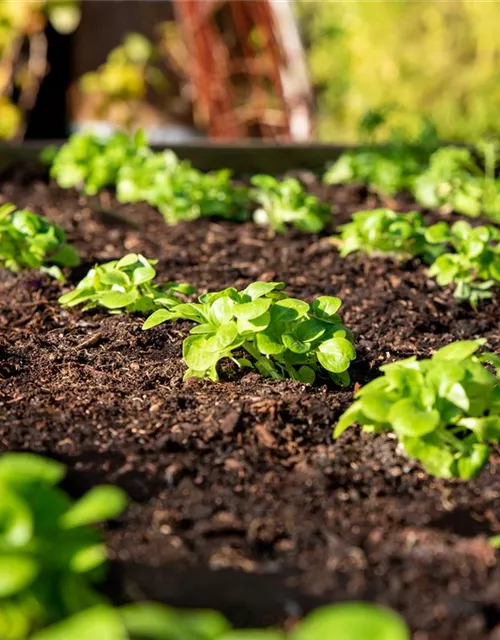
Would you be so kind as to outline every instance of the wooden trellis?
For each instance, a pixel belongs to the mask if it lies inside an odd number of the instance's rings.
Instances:
[[[291,86],[289,69],[291,64],[297,61],[297,47],[293,52],[285,43],[279,17],[269,0],[174,0],[178,25],[189,54],[185,71],[197,121],[205,127],[212,138],[228,138],[267,137],[287,139],[301,137],[305,139],[311,135],[310,98],[309,85],[299,64],[300,81]],[[302,123],[302,134],[297,135],[296,121],[298,113]]]

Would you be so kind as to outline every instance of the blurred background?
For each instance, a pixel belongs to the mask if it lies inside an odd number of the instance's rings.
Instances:
[[[500,37],[500,3],[475,0],[366,1],[244,0],[29,0],[0,0],[0,138],[20,141],[26,138],[55,139],[86,127],[106,134],[112,128],[145,128],[152,143],[164,144],[203,137],[219,140],[257,138],[300,141],[355,142],[371,137],[380,140],[396,135],[415,136],[427,119],[433,120],[441,139],[469,141],[500,133]]]

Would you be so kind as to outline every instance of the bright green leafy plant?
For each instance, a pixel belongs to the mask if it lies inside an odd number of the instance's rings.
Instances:
[[[161,154],[150,154],[143,162],[139,159],[124,166],[118,175],[117,196],[121,202],[142,200],[157,208],[170,226],[182,221],[188,221],[208,216],[240,221],[248,218],[247,205],[247,188],[233,184],[231,180],[231,171],[225,170],[203,173],[192,167],[190,163],[178,159],[173,152],[165,152]]]
[[[0,637],[12,640],[23,640],[38,629],[106,600],[94,590],[94,583],[103,577],[107,554],[100,535],[91,525],[120,514],[126,503],[125,495],[118,488],[110,486],[96,486],[75,503],[57,486],[65,474],[64,467],[57,462],[26,453],[3,454],[0,458]]]
[[[216,293],[208,293],[200,296],[199,303],[180,304],[169,310],[161,309],[152,314],[145,322],[143,328],[148,329],[169,320],[184,319],[197,323],[183,343],[183,355],[188,368],[184,378],[197,377],[218,380],[217,366],[220,360],[230,357],[237,365],[256,368],[262,375],[276,379],[290,378],[312,384],[317,373],[328,372],[333,381],[339,384],[349,384],[348,368],[355,355],[352,334],[342,323],[337,312],[342,304],[339,298],[325,296],[317,298],[312,305],[283,293],[284,283],[254,282],[241,292],[232,287]],[[233,357],[233,351],[246,351],[246,357]]]
[[[432,208],[440,208],[447,212],[453,211],[473,217],[483,215],[500,222],[500,182],[495,177],[495,172],[497,157],[496,148],[493,143],[485,143],[477,147],[483,154],[484,170],[480,165],[475,156],[469,149],[456,147],[446,147],[438,150],[431,156],[429,166],[414,182],[413,192],[418,202],[424,206]]]
[[[490,353],[476,354],[486,340],[480,339],[452,343],[440,349],[429,359],[418,360],[414,357],[380,367],[383,375],[364,386],[355,395],[356,400],[339,419],[333,437],[338,438],[352,423],[358,423],[371,433],[394,432],[408,455],[421,461],[428,472],[439,477],[452,477],[471,478],[479,473],[489,457],[489,444],[500,442],[500,357]],[[490,362],[497,368],[495,376],[484,364]]]
[[[391,196],[404,189],[410,188],[416,175],[422,170],[423,166],[419,151],[407,145],[389,145],[385,147],[372,147],[355,149],[344,152],[335,163],[328,168],[323,178],[325,183],[331,185],[356,183],[365,185],[381,195]]]
[[[257,203],[258,207],[254,213],[254,220],[259,224],[268,225],[276,232],[281,233],[285,231],[289,225],[294,226],[301,231],[312,233],[320,232],[328,222],[330,218],[329,206],[319,201],[317,197],[306,192],[303,186],[297,179],[289,178],[281,181],[269,175],[256,175],[251,178],[251,183],[255,188],[251,190],[251,197]]]
[[[58,298],[61,305],[71,307],[84,304],[84,310],[102,306],[111,313],[118,313],[122,312],[148,314],[160,308],[169,308],[183,301],[177,294],[190,294],[196,291],[190,284],[170,282],[161,286],[152,282],[157,274],[153,266],[157,261],[147,259],[139,254],[128,254],[117,261],[113,261],[93,267],[74,289]]]
[[[52,163],[50,174],[55,180],[59,186],[65,189],[73,187],[79,188],[89,195],[93,195],[103,188],[109,186],[115,186],[120,169],[133,159],[149,153],[144,132],[139,131],[133,136],[120,132],[113,133],[106,141],[90,132],[77,133],[70,136],[68,142],[55,152],[49,148],[44,153],[46,159]]]
[[[473,227],[465,221],[459,221],[451,226],[442,221],[426,229],[426,240],[430,243],[442,246],[449,245],[454,252],[446,252],[439,256],[429,269],[429,275],[435,278],[440,286],[455,285],[454,296],[460,300],[469,300],[475,307],[481,299],[492,297],[491,288],[498,285],[500,281],[500,229],[491,225]]]
[[[422,256],[429,261],[439,250],[429,244],[425,238],[425,226],[422,214],[418,212],[398,213],[386,208],[382,208],[354,213],[351,222],[340,227],[341,234],[330,239],[339,247],[341,256],[346,256],[354,252],[361,252],[370,255],[390,255],[402,260],[417,256]]]
[[[39,269],[60,280],[64,279],[60,266],[76,267],[79,263],[79,257],[77,252],[71,245],[67,244],[65,233],[59,226],[49,223],[46,219],[28,210],[16,210],[14,205],[8,203],[0,206],[0,265],[15,272],[24,269]]]

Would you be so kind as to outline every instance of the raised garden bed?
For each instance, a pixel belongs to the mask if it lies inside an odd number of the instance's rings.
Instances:
[[[405,617],[419,640],[495,640],[500,630],[500,567],[487,537],[500,533],[500,451],[497,447],[479,478],[467,482],[434,479],[398,451],[391,436],[369,436],[352,429],[333,443],[332,428],[352,400],[353,389],[376,377],[379,365],[413,355],[424,357],[453,340],[485,337],[491,350],[500,353],[500,300],[497,293],[476,310],[455,300],[449,290],[438,287],[416,260],[402,267],[388,259],[351,256],[342,259],[323,233],[319,236],[292,231],[274,237],[252,223],[201,220],[167,227],[158,212],[144,204],[120,205],[109,191],[91,198],[57,188],[41,172],[18,170],[4,175],[1,198],[32,209],[64,227],[84,261],[72,274],[71,283],[76,283],[92,264],[135,252],[158,259],[159,279],[189,281],[203,291],[245,286],[254,280],[283,280],[291,294],[309,301],[318,295],[339,296],[343,301],[343,321],[355,333],[358,356],[352,368],[352,386],[343,390],[319,382],[312,387],[291,381],[274,381],[226,366],[221,382],[183,381],[182,343],[190,323],[171,323],[143,333],[142,318],[63,310],[56,301],[66,287],[36,272],[0,273],[0,419],[1,451],[26,450],[56,457],[70,466],[69,487],[76,493],[99,481],[119,484],[135,502],[106,534],[115,564],[109,588],[117,600],[152,599],[176,605],[212,607],[223,611],[238,625],[288,624],[317,604],[362,598],[390,605]],[[354,211],[380,206],[380,200],[359,187],[324,187],[311,173],[304,175],[311,191],[330,203],[336,223],[347,222]],[[276,167],[296,170],[321,164],[303,149],[302,154],[276,151]],[[265,150],[233,152],[238,172],[252,171]],[[210,149],[213,166],[228,166],[228,153]],[[395,199],[394,208],[405,211],[415,207],[408,198]],[[437,221],[438,214],[426,212],[426,220]]]

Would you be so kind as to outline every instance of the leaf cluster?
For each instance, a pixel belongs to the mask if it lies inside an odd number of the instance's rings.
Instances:
[[[387,196],[391,196],[402,190],[411,188],[415,177],[424,169],[428,155],[424,150],[412,145],[393,143],[383,147],[363,147],[344,152],[326,171],[323,178],[324,182],[331,185],[356,183],[366,185],[375,192]]]
[[[121,514],[127,499],[120,489],[112,486],[96,486],[75,502],[56,485],[63,479],[65,471],[63,466],[57,462],[26,453],[11,453],[0,456],[0,637],[12,640],[23,640],[48,624],[75,614],[88,607],[104,602],[104,598],[94,589],[94,583],[103,578],[107,554],[99,533],[90,525]]]
[[[432,248],[426,240],[425,235],[426,228],[422,214],[418,212],[398,213],[386,208],[380,208],[367,211],[360,211],[353,214],[351,222],[340,226],[340,234],[331,238],[332,242],[339,246],[340,254],[343,257],[355,252],[362,252],[370,255],[387,254],[401,260],[408,259],[415,256],[423,256],[426,260],[431,259]]]
[[[380,367],[383,375],[364,386],[355,395],[355,401],[340,418],[334,432],[334,438],[339,437],[352,423],[359,423],[367,431],[375,433],[394,432],[407,454],[421,461],[428,472],[436,476],[470,478],[479,473],[489,457],[489,444],[500,442],[500,357],[487,353],[480,355],[476,353],[486,340],[479,339],[452,343],[438,350],[432,358],[420,360],[413,357]],[[496,367],[496,376],[483,364],[490,362]]]
[[[121,132],[115,132],[106,141],[90,132],[74,133],[65,144],[57,151],[50,148],[46,149],[42,157],[51,164],[50,174],[61,188],[65,189],[75,187],[81,190],[88,195],[94,195],[105,187],[115,186],[120,169],[130,161],[149,153],[145,135],[142,131],[138,131],[134,136]]]
[[[222,170],[206,173],[197,170],[188,161],[182,161],[171,151],[157,153],[151,152],[138,157],[122,167],[117,179],[117,197],[120,202],[129,202],[144,201],[157,208],[169,225],[174,225],[181,221],[195,220],[203,216],[217,217],[238,221],[248,219],[247,204],[248,192],[246,188],[232,183],[230,170]]]
[[[122,312],[148,314],[160,308],[170,308],[183,301],[177,294],[190,294],[195,292],[195,288],[189,284],[172,282],[161,285],[152,283],[157,274],[153,266],[157,261],[148,259],[139,254],[127,254],[124,258],[93,267],[74,289],[59,298],[59,303],[63,306],[72,307],[84,304],[84,310],[102,306],[111,313],[118,313]]]
[[[450,226],[444,222],[440,222],[427,228],[426,233],[427,242],[444,246],[448,245],[451,250],[439,256],[431,266],[429,270],[429,275],[435,278],[440,286],[456,284],[454,295],[460,300],[469,300],[475,306],[482,299],[491,297],[491,288],[500,282],[500,230],[496,227],[489,225],[473,227],[465,221],[459,221]]]
[[[479,147],[483,150],[484,162],[484,169],[479,163],[475,154],[469,149],[450,146],[438,150],[431,156],[428,168],[417,177],[414,183],[413,192],[418,202],[424,206],[431,208],[440,208],[448,212],[453,211],[473,217],[483,215],[500,222],[500,182],[495,177],[495,169],[497,156],[494,144],[490,143]]]
[[[329,207],[315,196],[306,192],[303,186],[297,179],[289,178],[281,181],[269,175],[256,175],[251,178],[251,182],[254,187],[250,192],[250,196],[258,206],[254,213],[254,221],[259,224],[270,226],[272,230],[278,233],[284,232],[289,225],[296,227],[300,231],[312,233],[319,233],[329,221],[330,215]]]
[[[337,312],[342,304],[339,298],[325,296],[317,298],[312,305],[283,293],[284,283],[254,282],[241,292],[232,287],[219,292],[202,294],[198,303],[179,304],[170,310],[159,309],[144,322],[143,330],[170,320],[185,319],[197,324],[183,343],[183,356],[188,368],[184,378],[197,377],[218,380],[217,364],[224,358],[230,358],[239,366],[256,368],[262,375],[276,379],[290,378],[311,384],[318,373],[327,372],[335,383],[344,384],[349,382],[348,368],[355,355],[352,334],[342,323]],[[245,357],[232,356],[235,351],[247,352]]]
[[[71,245],[67,244],[64,230],[58,226],[50,223],[44,218],[28,210],[16,210],[14,205],[8,203],[0,206],[0,265],[15,272],[24,269],[39,269],[61,280],[64,279],[60,267],[64,266],[73,267],[79,265],[79,257],[77,252]]]

